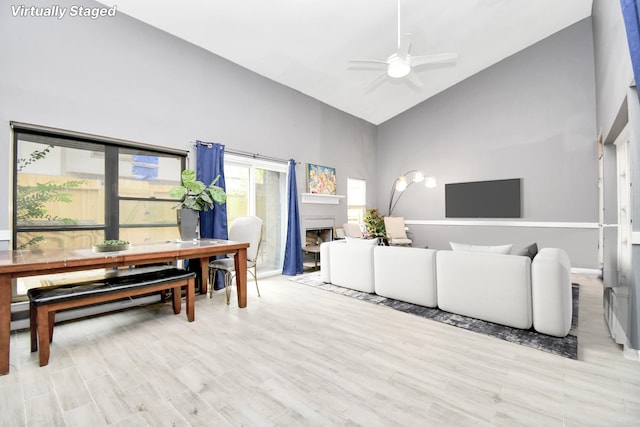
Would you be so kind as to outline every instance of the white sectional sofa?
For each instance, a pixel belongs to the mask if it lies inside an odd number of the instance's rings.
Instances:
[[[321,244],[321,277],[324,282],[415,304],[430,307],[438,307],[442,310],[526,330],[533,326],[540,333],[562,337],[567,335],[571,326],[572,308],[569,258],[563,250],[555,248],[542,248],[532,260],[527,256],[459,250],[452,251],[434,250],[410,247],[376,246],[356,242],[334,241]]]

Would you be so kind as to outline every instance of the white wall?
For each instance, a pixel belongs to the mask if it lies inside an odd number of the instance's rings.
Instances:
[[[0,9],[0,121],[0,151],[5,154],[0,161],[0,199],[6,208],[0,210],[0,230],[10,230],[11,174],[12,170],[10,121],[24,122],[186,150],[191,149],[190,142],[197,139],[225,144],[228,148],[301,162],[297,170],[299,191],[305,190],[304,162],[336,167],[339,193],[346,194],[348,175],[368,179],[371,199],[375,196],[375,126],[340,111],[240,67],[228,61],[120,13],[114,18],[91,19],[66,17],[59,20],[55,18],[13,17],[7,4]],[[335,216],[339,225],[346,220],[346,201],[337,206],[301,205],[301,215]],[[92,1],[65,0],[54,3],[63,7],[78,4],[94,7],[103,5]],[[53,6],[49,1],[34,1],[27,5]]]

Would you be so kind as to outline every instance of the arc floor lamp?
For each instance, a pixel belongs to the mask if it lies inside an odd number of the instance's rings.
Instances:
[[[391,216],[398,202],[406,190],[412,185],[416,183],[425,182],[425,187],[430,188],[434,188],[436,185],[436,178],[432,176],[425,177],[422,171],[418,170],[411,170],[399,176],[395,180],[392,187],[389,201],[388,216]]]

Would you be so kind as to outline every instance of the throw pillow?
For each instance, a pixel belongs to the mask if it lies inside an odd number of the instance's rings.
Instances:
[[[517,255],[529,257],[532,261],[538,252],[538,248],[536,243],[534,243],[530,245],[523,248],[515,254]]]
[[[475,245],[464,244],[460,243],[450,242],[451,247],[453,251],[468,252],[482,252],[487,253],[506,254],[510,254],[513,245],[510,244],[506,245],[491,246]]]
[[[372,245],[377,245],[378,241],[377,237],[372,239],[364,238],[358,238],[346,237],[346,242],[350,244],[357,244]]]

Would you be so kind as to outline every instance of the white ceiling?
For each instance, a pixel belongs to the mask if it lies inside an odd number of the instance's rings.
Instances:
[[[379,70],[349,69],[349,59],[385,59],[397,49],[397,0],[157,0],[152,3],[147,0],[103,0],[104,5],[117,5],[118,13],[124,13],[201,47],[259,74],[374,124],[379,124],[515,53],[591,15],[592,0],[401,0],[401,28],[403,33],[413,33],[412,55],[425,55],[434,53],[457,52],[459,56],[455,65],[423,66],[416,72],[424,84],[419,90],[405,80],[386,79],[372,88],[368,87],[383,72]]]

